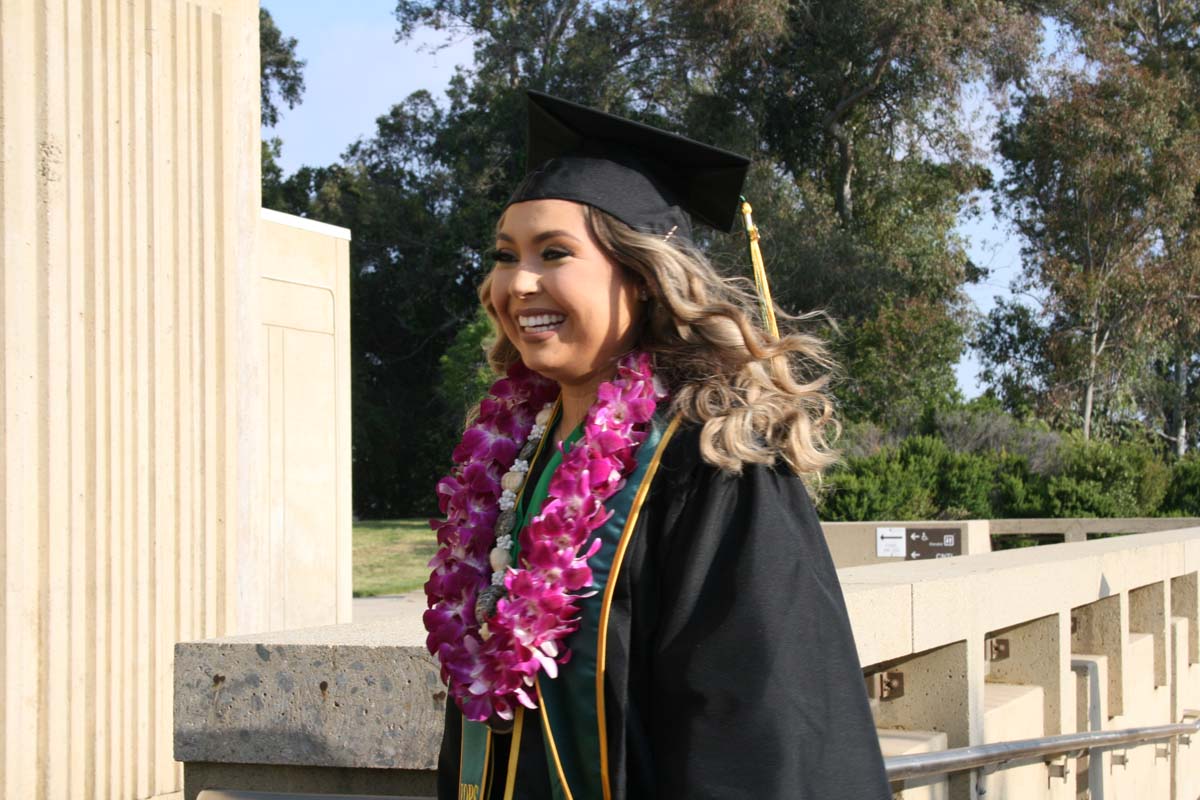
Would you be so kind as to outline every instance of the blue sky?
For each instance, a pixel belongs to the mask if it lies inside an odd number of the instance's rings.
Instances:
[[[375,119],[414,90],[425,89],[440,97],[457,65],[469,65],[473,56],[470,43],[425,30],[410,41],[395,43],[394,0],[348,0],[338,3],[305,0],[263,2],[284,34],[298,39],[297,53],[308,63],[304,71],[306,86],[302,104],[291,110],[283,108],[280,124],[263,135],[280,137],[284,143],[280,164],[287,174],[304,164],[321,165],[335,162],[348,144],[375,131]],[[981,314],[994,307],[994,296],[1008,296],[1008,284],[1020,268],[1019,242],[1004,221],[991,214],[991,198],[985,197],[980,201],[984,212],[982,219],[965,221],[959,229],[968,240],[972,260],[992,270],[986,282],[968,288],[968,292]],[[968,398],[979,394],[977,361],[969,352],[956,367],[960,387]],[[994,111],[984,99],[968,101],[978,117],[978,136],[981,143],[987,140]]]

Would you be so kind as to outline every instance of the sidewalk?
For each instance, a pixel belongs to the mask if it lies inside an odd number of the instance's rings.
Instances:
[[[426,598],[422,589],[402,594],[353,598],[353,623],[388,621],[403,621],[405,633],[411,632],[416,641],[424,641],[426,633],[422,621],[422,615],[426,608]]]

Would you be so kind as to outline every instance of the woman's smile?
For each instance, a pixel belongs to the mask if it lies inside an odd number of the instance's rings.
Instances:
[[[533,341],[539,341],[550,338],[551,334],[559,329],[566,320],[566,315],[559,312],[540,309],[524,309],[516,314],[517,323],[523,336]]]

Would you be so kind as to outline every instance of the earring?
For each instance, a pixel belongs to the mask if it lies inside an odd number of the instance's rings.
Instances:
[[[646,288],[644,287],[639,289],[638,296],[638,300],[641,302],[645,302],[649,300],[649,294]]]

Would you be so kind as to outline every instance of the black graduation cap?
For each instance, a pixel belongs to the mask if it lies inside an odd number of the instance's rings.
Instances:
[[[565,199],[597,207],[640,231],[691,239],[690,217],[723,231],[732,231],[737,217],[742,186],[750,163],[749,158],[536,91],[528,91],[529,134],[526,178],[510,199],[508,204],[537,199]]]

